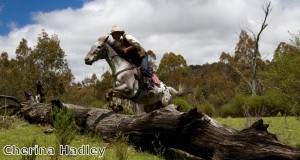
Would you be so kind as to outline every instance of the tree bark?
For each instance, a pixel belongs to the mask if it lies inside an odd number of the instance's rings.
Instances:
[[[0,95],[0,99],[5,99],[10,100],[18,104],[22,103],[16,98],[16,97],[4,95]]]
[[[258,63],[258,56],[260,55],[259,50],[259,43],[261,35],[264,30],[268,25],[266,22],[267,19],[271,11],[271,2],[267,2],[269,3],[263,8],[265,15],[259,32],[256,37],[253,31],[252,31],[255,43],[255,50],[254,50],[252,63],[253,63],[251,67],[252,69],[252,86],[251,90],[252,92],[252,96],[256,96],[257,95],[258,83],[257,71]]]
[[[106,139],[112,138],[120,132],[129,137],[130,142],[136,146],[149,151],[155,152],[155,147],[175,148],[205,159],[236,159],[240,160],[265,159],[288,159],[295,160],[300,159],[300,150],[289,146],[279,142],[276,136],[267,131],[268,125],[264,124],[261,119],[248,128],[240,131],[219,123],[208,116],[194,109],[187,113],[177,111],[175,105],[170,105],[166,107],[146,114],[134,115],[129,115],[117,114],[112,111],[104,109],[87,108],[70,104],[62,104],[57,101],[53,101],[56,105],[72,109],[77,126],[84,132],[91,132],[102,135]],[[52,111],[52,105],[27,101],[22,103],[22,107],[15,113],[23,117],[30,122],[39,123],[51,123],[50,118],[50,114]]]

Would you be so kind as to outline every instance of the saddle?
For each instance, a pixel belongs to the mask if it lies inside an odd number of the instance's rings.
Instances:
[[[138,80],[140,87],[147,88],[145,89],[149,88],[150,85],[149,82],[146,77],[143,76],[141,72],[140,67],[136,67],[136,72],[134,72],[134,73],[136,80]],[[152,74],[152,79],[154,83],[154,85],[156,85],[157,87],[161,87],[159,86],[160,82],[158,78],[155,74]]]

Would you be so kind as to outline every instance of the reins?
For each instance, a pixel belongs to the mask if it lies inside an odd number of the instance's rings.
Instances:
[[[113,78],[115,78],[120,74],[128,70],[132,70],[137,67],[134,66],[133,66],[123,69],[112,75]]]
[[[112,74],[112,77],[115,78],[122,73],[128,70],[132,70],[137,67],[133,66],[132,66],[121,70],[114,74]],[[109,56],[108,54],[108,58],[111,62],[114,58],[114,57],[119,56],[121,55],[118,55],[116,52],[116,54]],[[104,52],[109,52],[107,47],[105,47],[105,49],[106,51]]]
[[[118,76],[122,73],[126,71],[132,70],[133,71],[136,67],[137,69],[137,67],[133,65],[131,66],[126,68],[119,71],[115,73],[112,73],[112,78],[114,82],[115,82]],[[142,91],[141,86],[139,86],[137,92],[133,95],[135,96],[129,97],[128,98],[128,99],[133,100],[135,100],[140,95]],[[106,54],[108,55],[107,58],[111,61],[116,57],[118,56],[121,57],[119,54],[115,53],[116,54],[110,55]],[[107,46],[106,45],[105,48],[105,52],[107,52],[108,54],[109,50]],[[107,40],[106,38],[104,42],[105,43],[109,46],[111,46],[106,42]]]

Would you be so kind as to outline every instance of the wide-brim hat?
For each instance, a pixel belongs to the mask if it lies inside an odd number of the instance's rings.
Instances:
[[[126,32],[122,29],[120,28],[122,27],[117,26],[113,26],[111,29],[111,30],[109,34],[111,34],[115,32],[121,32],[122,34]]]

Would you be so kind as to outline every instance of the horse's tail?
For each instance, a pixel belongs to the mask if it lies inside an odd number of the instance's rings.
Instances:
[[[167,87],[169,91],[171,94],[171,95],[175,96],[174,95],[178,96],[182,96],[185,92],[185,88],[186,88],[184,85],[180,84],[179,86],[179,90],[178,91],[172,87]]]

